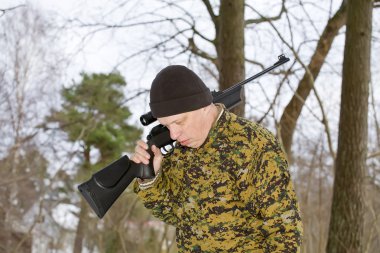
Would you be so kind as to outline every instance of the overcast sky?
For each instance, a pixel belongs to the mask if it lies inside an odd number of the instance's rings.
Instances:
[[[145,43],[142,36],[146,28],[138,29],[123,33],[123,31],[111,32],[103,32],[96,35],[89,40],[86,40],[82,48],[77,46],[81,44],[81,39],[85,33],[85,29],[67,29],[61,36],[67,54],[71,55],[70,61],[70,65],[66,72],[66,79],[78,78],[80,71],[91,72],[101,72],[106,73],[110,71],[114,68],[115,64],[128,55],[127,48],[134,50],[139,46]],[[88,21],[95,17],[101,13],[105,13],[117,7],[114,2],[99,0],[67,0],[63,1],[55,0],[31,0],[27,1],[17,0],[2,0],[0,4],[0,8],[4,9],[28,2],[27,3],[38,9],[49,18],[54,19],[59,23],[71,19],[79,18],[83,21]],[[118,70],[120,70],[127,80],[129,88],[149,88],[151,81],[157,72],[167,64],[167,62],[157,62],[156,65],[151,65],[146,69],[143,57],[138,57],[132,61],[120,66]],[[322,71],[326,70],[324,74],[319,77],[317,81],[320,82],[320,92],[336,92],[329,97],[338,96],[335,88],[330,89],[331,85],[338,88],[340,85],[339,81],[335,82],[331,79],[331,75],[326,75],[326,72],[341,71],[341,61],[342,55],[334,55],[331,52],[328,57],[329,64],[325,64]],[[131,105],[134,112],[140,112],[134,115],[134,120],[138,121],[138,114],[148,110],[148,101],[140,101],[139,105]],[[292,58],[292,56],[284,45],[284,52],[276,52],[270,53],[266,50],[265,57],[270,60],[266,64],[268,67],[273,62],[279,53],[285,53]],[[343,42],[344,36],[339,36],[334,43],[335,51],[338,47],[338,52],[343,49]],[[136,1],[132,0],[131,3],[137,2],[142,3],[138,7],[141,9],[144,3],[154,4],[157,1]],[[187,1],[191,8],[197,7],[198,1]],[[328,9],[331,1],[323,0],[323,8]],[[308,55],[307,50],[314,50],[306,46],[300,55]],[[323,23],[319,23],[318,29],[322,29],[325,25],[326,19],[322,17]],[[257,86],[249,86],[249,93],[257,91]],[[260,50],[254,50],[259,61],[262,56]],[[378,71],[373,71],[373,80],[377,80],[379,75]],[[247,77],[258,72],[246,69]],[[212,80],[206,83],[211,86],[216,84]],[[374,13],[374,19],[379,20],[379,16]],[[256,1],[255,3],[268,3],[265,1]],[[378,34],[379,27],[373,27]],[[333,1],[334,5],[339,4],[339,1]],[[271,84],[264,88],[270,90]],[[247,54],[251,54],[251,50],[247,50]],[[122,14],[115,12],[115,16]],[[324,101],[327,105],[331,101]],[[307,57],[303,61],[308,62]],[[135,11],[137,6],[133,6]],[[126,13],[129,15],[136,13]],[[267,76],[259,80],[264,80]],[[376,89],[378,94],[380,89]],[[124,5],[123,10],[127,9]],[[261,99],[256,96],[255,99]],[[297,36],[293,39],[297,40]],[[322,88],[326,85],[326,89]]]

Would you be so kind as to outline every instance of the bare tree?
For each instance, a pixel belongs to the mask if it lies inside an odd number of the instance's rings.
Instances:
[[[14,250],[18,252],[30,251],[32,231],[36,223],[32,221],[31,225],[24,224],[24,216],[34,205],[39,205],[45,189],[43,181],[47,167],[47,162],[39,147],[37,137],[39,132],[36,126],[43,117],[47,99],[57,75],[56,69],[60,65],[55,62],[51,65],[51,60],[56,59],[51,53],[45,43],[51,43],[48,24],[38,12],[30,8],[19,8],[15,7],[0,19],[0,43],[2,50],[0,57],[0,108],[2,112],[0,116],[0,158],[1,168],[0,175],[1,179],[0,189],[6,194],[2,194],[0,204],[0,230],[9,236],[3,241],[7,252]]]
[[[363,252],[364,196],[364,180],[366,173],[367,147],[368,135],[368,105],[370,74],[370,69],[372,18],[372,1],[348,0],[347,26],[345,48],[344,53],[343,72],[338,149],[335,167],[335,173],[334,190],[327,252],[331,253],[340,252]]]
[[[346,23],[346,16],[347,10],[346,5],[346,0],[343,0],[341,6],[331,19],[329,19],[325,28],[318,41],[317,45],[308,65],[309,66],[304,66],[305,70],[305,74],[300,81],[294,95],[285,108],[280,120],[280,135],[285,150],[289,158],[291,158],[291,149],[293,137],[298,119],[299,118],[303,107],[310,93],[313,89],[314,84],[329,52],[332,44],[339,31]]]

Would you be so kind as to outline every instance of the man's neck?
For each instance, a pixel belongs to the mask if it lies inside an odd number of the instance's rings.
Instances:
[[[207,108],[207,112],[204,116],[206,117],[204,123],[204,130],[202,130],[204,134],[204,138],[202,142],[203,144],[207,137],[218,118],[220,111],[223,108],[220,108],[214,104],[211,104],[209,108]]]

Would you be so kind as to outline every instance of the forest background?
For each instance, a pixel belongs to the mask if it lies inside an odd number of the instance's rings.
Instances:
[[[172,64],[186,65],[200,75],[211,90],[222,90],[257,73],[277,61],[278,55],[285,54],[291,60],[285,65],[245,86],[244,103],[233,111],[267,127],[280,139],[289,158],[291,174],[300,204],[304,226],[303,252],[377,252],[380,247],[380,99],[380,67],[377,56],[380,52],[380,1],[356,0],[278,0],[272,1],[252,0],[191,0],[33,1],[3,1],[0,7],[0,252],[176,252],[174,229],[153,218],[129,187],[102,220],[98,219],[77,191],[77,185],[90,177],[93,173],[124,154],[131,154],[136,140],[145,138],[151,127],[142,127],[138,117],[149,110],[149,87],[156,73],[165,66]]]

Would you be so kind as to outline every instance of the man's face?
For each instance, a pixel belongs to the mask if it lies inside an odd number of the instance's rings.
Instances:
[[[194,111],[188,112],[166,117],[158,118],[158,121],[169,129],[170,133],[170,137],[178,142],[183,146],[185,146],[193,148],[197,148],[201,146],[207,137],[209,131],[208,122],[211,120],[207,118],[207,107],[205,107]]]

